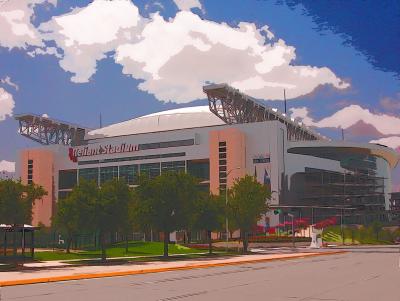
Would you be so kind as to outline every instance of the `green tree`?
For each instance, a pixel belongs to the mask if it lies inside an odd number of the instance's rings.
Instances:
[[[270,193],[266,187],[258,182],[253,176],[246,175],[246,176],[235,181],[232,188],[228,190],[229,200],[228,199],[227,210],[229,219],[234,221],[239,228],[243,242],[243,253],[246,253],[248,248],[248,239],[247,235],[248,233],[261,217],[261,216],[267,212],[268,208],[266,201],[270,197]]]
[[[133,229],[132,221],[130,218],[129,212],[133,199],[133,195],[132,191],[125,181],[124,179],[114,179],[109,181],[102,185],[101,189],[102,197],[108,199],[112,205],[110,209],[112,213],[112,222],[109,226],[109,231],[121,231],[125,236],[125,244],[126,254],[128,251],[128,233]]]
[[[102,261],[106,261],[106,248],[105,235],[122,229],[125,230],[128,228],[129,214],[129,203],[132,199],[129,187],[124,180],[113,179],[102,184],[101,188],[99,190],[99,196],[96,198],[92,208],[93,212],[93,225],[97,231],[99,231],[101,249],[102,253]]]
[[[43,197],[47,192],[41,186],[34,184],[25,185],[18,181],[14,181],[10,179],[5,180],[0,180],[0,219],[2,223],[11,224],[22,224],[26,223],[30,224],[32,221],[32,208],[35,201]]]
[[[379,234],[382,230],[382,224],[378,221],[374,221],[371,225],[371,229],[372,231],[375,235],[376,241],[379,241]]]
[[[53,225],[66,236],[66,250],[69,254],[73,237],[78,234],[84,232],[91,232],[96,230],[94,223],[94,207],[99,196],[99,189],[97,185],[94,181],[88,181],[82,178],[81,178],[78,185],[74,187],[69,195],[64,199],[59,200],[56,213],[53,220]]]
[[[212,231],[222,229],[224,223],[225,215],[225,201],[219,196],[204,194],[196,203],[194,207],[193,222],[193,230],[205,230],[207,234],[209,249],[209,254],[212,254],[212,236],[211,238]]]
[[[136,189],[136,200],[134,208],[135,213],[133,215],[137,217],[137,221],[141,224],[142,229],[151,227],[154,230],[162,232],[164,237],[164,257],[168,257],[168,251],[169,235],[171,232],[187,228],[191,217],[191,212],[193,207],[193,203],[198,200],[199,192],[197,179],[185,173],[166,172],[153,179],[140,178],[139,185]]]
[[[70,249],[72,240],[74,235],[78,234],[80,229],[79,221],[79,217],[80,219],[77,203],[79,201],[76,197],[76,193],[73,191],[68,197],[59,200],[57,204],[57,210],[55,215],[52,221],[53,222],[53,226],[64,234],[66,238],[66,252],[70,254]],[[75,190],[80,188],[75,187]]]

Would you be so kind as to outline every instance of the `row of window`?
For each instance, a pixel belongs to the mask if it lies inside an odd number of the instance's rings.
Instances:
[[[186,171],[190,174],[196,177],[202,181],[209,180],[209,159],[203,159],[205,160],[176,161],[152,163],[127,165],[121,166],[98,167],[92,168],[83,168],[78,170],[59,170],[59,190],[72,189],[77,183],[78,173],[80,178],[83,178],[87,180],[94,180],[97,184],[102,183],[114,178],[124,178],[129,185],[133,185],[137,184],[137,176],[140,174],[149,176],[151,179],[161,174],[160,173],[169,171],[184,172]]]
[[[182,153],[166,154],[149,155],[143,156],[138,156],[119,158],[108,159],[98,160],[93,160],[79,161],[77,165],[83,165],[103,163],[117,162],[126,161],[130,161],[150,159],[165,158],[181,156],[185,156],[185,153],[180,152]],[[186,140],[181,140],[162,142],[139,144],[138,147],[139,150],[160,149],[173,147],[190,146],[195,144],[195,139],[184,139]]]
[[[253,161],[254,164],[266,163],[270,163],[270,158],[268,157],[264,157],[266,158],[254,158]]]
[[[154,159],[166,158],[179,157],[185,156],[187,154],[184,152],[178,152],[180,153],[175,153],[159,154],[149,155],[135,156],[118,158],[106,159],[98,160],[80,161],[79,160],[78,165],[87,165],[91,164],[108,163],[118,162],[131,161]]]
[[[29,159],[31,160],[28,160],[27,178],[27,182],[28,184],[32,184],[33,182],[33,160]]]
[[[194,139],[188,139],[184,140],[171,141],[163,142],[149,143],[143,144],[139,144],[139,150],[158,149],[163,148],[176,147],[185,146],[189,146],[194,145]]]
[[[227,160],[226,162],[227,156],[227,148],[226,141],[221,141],[223,142],[219,142],[219,185],[220,189],[226,189],[227,181]]]

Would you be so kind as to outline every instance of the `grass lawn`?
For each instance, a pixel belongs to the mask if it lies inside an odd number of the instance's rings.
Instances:
[[[128,253],[125,252],[125,243],[120,243],[106,249],[107,258],[120,257],[149,256],[157,256],[163,254],[163,242],[153,242],[131,241],[129,244]],[[68,254],[62,251],[53,251],[35,252],[35,259],[43,261],[58,260],[80,259],[101,258],[101,250],[83,250],[76,252],[72,252]],[[203,252],[205,250],[194,249],[176,244],[169,244],[169,254],[193,254]]]
[[[354,244],[369,244],[373,245],[386,244],[392,244],[392,242],[384,239],[382,232],[379,240],[376,239],[376,235],[369,231],[363,230],[356,229],[358,230],[354,230]],[[340,226],[332,226],[324,229],[322,237],[323,237],[323,240],[327,242],[342,243],[342,239]],[[351,235],[351,230],[345,228],[344,231],[345,240],[344,241],[345,244],[352,244],[353,242]]]

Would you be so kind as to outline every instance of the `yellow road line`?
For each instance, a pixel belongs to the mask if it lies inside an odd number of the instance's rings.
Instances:
[[[124,271],[120,271],[100,273],[88,273],[60,276],[26,279],[18,280],[0,281],[0,287],[42,283],[66,281],[75,280],[100,278],[133,275],[153,273],[181,270],[185,270],[203,268],[218,267],[232,265],[239,265],[251,263],[256,263],[272,261],[311,257],[327,255],[332,255],[346,253],[346,251],[328,251],[330,252],[313,253],[297,255],[293,255],[285,257],[275,258],[252,259],[241,261],[223,262],[217,263],[195,264],[184,266],[159,268],[140,270]]]

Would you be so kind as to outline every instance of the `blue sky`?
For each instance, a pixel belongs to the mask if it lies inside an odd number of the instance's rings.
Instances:
[[[394,53],[399,50],[393,40],[397,19],[385,18],[385,8],[367,0],[360,10],[360,1],[352,1],[353,8],[333,15],[331,7],[293,1],[228,1],[185,0],[145,1],[82,1],[30,0],[26,1],[0,1],[0,46],[0,162],[15,162],[17,149],[34,145],[30,141],[19,136],[13,114],[24,113],[47,114],[51,117],[94,128],[98,126],[100,112],[105,125],[160,110],[206,103],[200,88],[205,81],[225,81],[277,108],[282,108],[283,88],[286,90],[292,115],[333,139],[340,138],[340,127],[345,129],[346,139],[379,142],[397,149],[400,145],[400,80]],[[368,48],[368,39],[380,45]],[[399,171],[395,170],[395,181],[399,182]],[[367,16],[376,11],[373,18]]]

